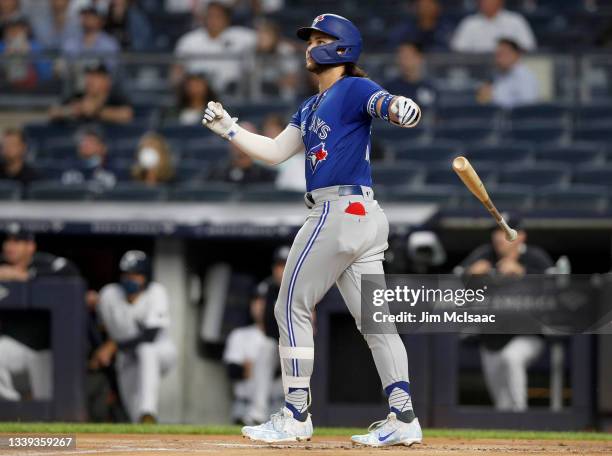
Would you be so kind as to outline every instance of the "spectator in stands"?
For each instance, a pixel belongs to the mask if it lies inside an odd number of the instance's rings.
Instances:
[[[305,193],[306,185],[304,170],[304,161],[305,159],[303,154],[296,154],[278,166],[278,172],[275,183],[276,187],[283,190],[293,190]],[[262,131],[263,135],[272,138],[276,138],[284,129],[287,123],[283,116],[272,113],[265,117],[262,126]]]
[[[140,9],[135,0],[112,0],[109,7],[105,28],[106,32],[115,38],[120,44],[123,49],[134,51],[144,51],[150,49],[153,44],[153,32],[152,27],[146,15]]]
[[[485,380],[496,409],[506,411],[523,411],[527,409],[527,368],[542,354],[545,344],[539,336],[488,335],[481,337],[481,358]],[[537,247],[526,244],[527,236],[517,216],[505,217],[509,224],[518,230],[518,238],[513,242],[506,241],[503,230],[497,228],[493,230],[491,244],[480,246],[469,255],[455,271],[471,275],[499,275],[509,277],[521,277],[527,274],[542,274],[554,264],[546,252]]]
[[[19,181],[22,185],[27,186],[33,181],[39,178],[38,173],[26,163],[27,145],[23,131],[19,129],[9,128],[4,131],[2,139],[2,146],[1,155],[2,159],[0,169],[0,179],[7,179]]]
[[[213,168],[209,176],[209,180],[244,184],[267,183],[273,183],[276,175],[276,171],[264,167],[255,163],[252,158],[245,154],[237,147],[230,142],[229,144],[230,160]],[[255,125],[249,122],[241,122],[241,126],[248,131],[256,133],[257,129]]]
[[[295,92],[299,81],[298,74],[299,63],[296,58],[295,48],[287,42],[282,40],[281,31],[277,24],[269,20],[259,20],[256,27],[257,39],[256,51],[258,59],[258,65],[257,70],[260,78],[261,78],[262,90],[265,95],[280,96],[291,99],[295,96]]]
[[[69,37],[62,45],[62,51],[64,55],[70,59],[90,59],[94,57],[103,59],[107,68],[111,69],[115,69],[117,55],[120,51],[120,46],[116,39],[103,31],[107,9],[96,3],[92,2],[84,4],[80,10],[80,30],[77,35]]]
[[[31,36],[29,22],[22,16],[18,16],[4,23],[2,38],[0,42],[0,54],[3,60],[2,70],[1,85],[13,88],[32,89],[42,82],[49,80],[53,74],[51,63],[40,56],[43,47],[35,40]]]
[[[504,0],[479,0],[479,12],[463,19],[454,34],[451,43],[451,47],[455,52],[480,53],[493,52],[500,38],[508,38],[518,43],[521,48],[530,51],[536,49],[536,42],[530,26],[522,15],[504,9]]]
[[[135,158],[135,164],[132,169],[132,177],[137,181],[145,183],[147,185],[154,186],[171,182],[174,176],[174,169],[170,147],[164,137],[156,133],[147,133],[141,139],[139,143]]]
[[[51,50],[60,50],[63,43],[71,37],[79,34],[80,29],[78,21],[69,15],[68,7],[71,0],[51,0],[47,2],[30,1],[30,7],[28,10],[28,16],[32,22],[32,26],[35,36],[44,48]]]
[[[505,109],[509,109],[534,103],[538,100],[539,96],[538,80],[532,71],[521,62],[522,50],[516,42],[508,39],[501,39],[498,44],[495,53],[495,64],[497,71],[492,83],[484,83],[477,92],[477,100],[481,103],[492,103]]]
[[[414,5],[414,17],[410,17],[403,21],[402,24],[391,31],[389,41],[392,46],[396,46],[401,43],[406,41],[419,43],[424,51],[431,51],[448,50],[450,40],[454,28],[454,24],[442,14],[442,9],[439,0],[417,0]]]
[[[114,85],[108,69],[103,63],[86,68],[84,91],[70,97],[60,106],[55,106],[50,109],[50,119],[56,121],[90,122],[94,121],[123,124],[131,122],[134,114],[128,100],[122,92]]]
[[[210,85],[205,75],[198,73],[187,73],[178,88],[176,105],[163,113],[163,122],[171,124],[192,125],[199,125],[201,121],[202,113],[210,100],[218,101],[220,99]]]
[[[248,18],[257,17],[261,15],[267,15],[275,12],[281,10],[284,4],[284,0],[216,0],[217,3],[221,3],[234,11],[237,11],[239,16]],[[170,13],[188,13],[197,14],[198,9],[207,5],[215,0],[158,0],[164,2],[165,10]]]
[[[116,178],[114,173],[109,169],[107,157],[107,147],[103,136],[101,132],[94,128],[86,128],[77,134],[78,148],[78,159],[72,168],[67,170],[62,174],[61,178],[62,184],[69,185],[88,184],[92,190],[100,192],[113,187],[116,183]]]
[[[131,250],[124,254],[120,261],[121,277],[119,283],[108,284],[100,290],[98,313],[110,338],[108,352],[117,353],[116,368],[120,394],[132,422],[153,423],[157,421],[160,381],[174,366],[177,357],[176,348],[170,336],[170,303],[167,290],[161,283],[153,281],[151,260],[143,251]]]
[[[51,400],[53,383],[52,378],[53,367],[49,341],[49,320],[33,318],[31,314],[22,314],[6,317],[5,315],[0,323],[0,399],[15,401],[23,399],[12,381],[14,375],[27,374],[32,398],[38,400]],[[24,282],[45,277],[76,277],[80,273],[69,260],[46,253],[38,252],[34,234],[18,223],[10,223],[7,228],[6,236],[2,245],[2,255],[0,255],[0,281],[9,281]]]
[[[274,379],[278,366],[278,328],[274,315],[274,306],[279,293],[281,280],[289,251],[288,245],[277,248],[274,254],[271,276],[259,284],[250,305],[250,313],[253,321],[252,325],[235,329],[229,334],[223,358],[227,367],[229,379],[233,381],[234,401],[232,409],[232,418],[235,423],[251,424],[265,421],[276,398],[283,400],[282,385]]]
[[[199,17],[201,25],[198,29],[189,32],[180,38],[176,46],[175,55],[181,59],[185,59],[182,66],[189,72],[198,72],[207,74],[214,88],[222,92],[235,92],[239,82],[243,77],[245,59],[254,54],[256,40],[256,36],[253,30],[243,27],[231,25],[231,17],[229,8],[219,2],[210,2],[206,8],[201,10]],[[175,81],[180,80],[182,68],[178,66],[173,77]]]
[[[12,21],[16,19],[22,15],[21,6],[19,0],[0,0],[0,28],[3,28],[6,23]]]
[[[417,43],[407,42],[401,44],[398,48],[396,56],[397,63],[401,74],[395,79],[385,84],[385,88],[391,93],[401,93],[405,96],[413,99],[423,106],[431,106],[436,100],[436,91],[432,82],[425,77],[425,60],[422,47]]]

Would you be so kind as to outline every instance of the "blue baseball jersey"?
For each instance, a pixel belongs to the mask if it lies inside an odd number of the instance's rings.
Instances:
[[[308,192],[320,188],[339,185],[357,185],[372,186],[370,160],[372,118],[376,117],[375,106],[378,99],[387,94],[379,85],[367,78],[345,77],[336,82],[327,90],[304,101],[292,117],[290,125],[299,128],[305,148],[305,173]]]

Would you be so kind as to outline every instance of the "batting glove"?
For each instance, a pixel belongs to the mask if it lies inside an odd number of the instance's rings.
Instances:
[[[205,126],[218,135],[226,139],[232,139],[237,131],[237,118],[232,118],[224,108],[221,103],[210,101],[205,109],[202,121],[202,125]]]
[[[419,106],[411,99],[399,95],[392,103],[389,110],[394,114],[396,114],[398,119],[398,125],[405,128],[411,128],[417,125],[421,117],[421,112]]]

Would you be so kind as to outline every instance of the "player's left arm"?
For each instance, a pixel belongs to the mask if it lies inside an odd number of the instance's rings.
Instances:
[[[368,115],[373,118],[380,118],[400,127],[407,128],[415,127],[421,119],[421,110],[417,103],[413,100],[404,96],[391,94],[372,80],[364,78],[356,78],[347,93],[347,95],[352,102],[351,104],[357,108],[360,116]]]
[[[391,123],[404,128],[411,128],[416,126],[420,120],[421,116],[421,110],[417,103],[413,100],[403,96],[388,94],[379,99],[376,103],[375,107],[377,116]]]

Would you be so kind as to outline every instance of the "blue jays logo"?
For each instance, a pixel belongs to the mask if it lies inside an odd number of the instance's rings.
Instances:
[[[307,155],[307,159],[310,163],[311,169],[314,174],[320,162],[327,160],[328,152],[325,148],[325,143],[323,142],[310,149]]]
[[[312,25],[313,27],[317,24],[325,19],[325,15],[318,15],[314,20]]]

